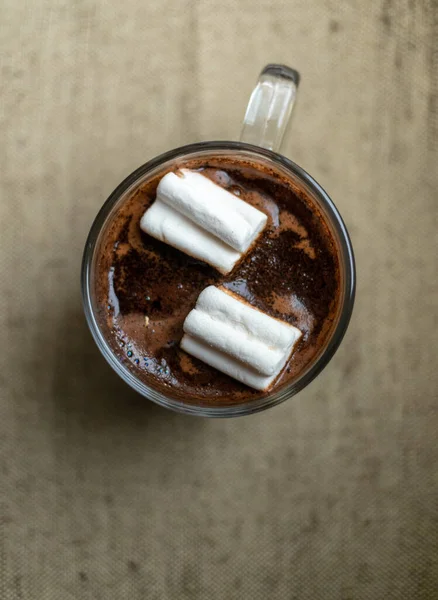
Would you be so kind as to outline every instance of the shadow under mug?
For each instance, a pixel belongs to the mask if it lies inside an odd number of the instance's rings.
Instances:
[[[339,346],[347,328],[353,308],[355,292],[355,264],[351,242],[345,225],[332,200],[319,184],[299,166],[276,152],[280,146],[293,106],[299,81],[298,72],[283,65],[268,65],[261,73],[248,105],[239,142],[205,142],[188,145],[169,151],[146,163],[126,178],[112,193],[99,212],[91,228],[84,251],[81,276],[83,303],[87,322],[96,343],[106,360],[121,378],[140,394],[162,406],[187,414],[212,417],[229,417],[255,413],[280,403],[292,397],[310,383],[325,367]],[[94,287],[94,272],[102,233],[121,204],[145,181],[177,159],[226,154],[231,153],[244,158],[267,161],[287,174],[288,178],[313,201],[329,224],[338,250],[341,276],[339,309],[329,338],[306,370],[302,371],[299,377],[283,387],[254,400],[225,406],[220,403],[198,404],[173,397],[171,391],[165,394],[144,383],[115,354],[99,325]]]

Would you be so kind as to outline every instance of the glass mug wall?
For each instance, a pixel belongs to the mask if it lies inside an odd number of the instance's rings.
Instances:
[[[327,364],[340,344],[347,328],[353,308],[355,289],[355,269],[353,252],[348,233],[340,215],[330,197],[313,178],[297,165],[277,152],[280,146],[293,106],[299,81],[299,74],[294,70],[281,65],[268,65],[262,72],[250,99],[244,119],[240,142],[207,142],[188,145],[168,152],[146,163],[125,179],[110,196],[99,212],[93,224],[85,247],[82,269],[82,290],[85,315],[94,340],[105,358],[118,375],[135,390],[149,399],[165,407],[188,414],[215,417],[239,416],[259,411],[289,399],[310,383]],[[337,312],[332,323],[330,333],[318,353],[296,379],[253,400],[227,405],[211,399],[206,403],[174,394],[170,388],[164,392],[140,379],[129,363],[120,359],[98,317],[99,311],[96,293],[96,267],[103,238],[115,214],[136,189],[177,160],[226,155],[231,153],[239,159],[272,166],[278,172],[284,173],[295,187],[305,193],[323,217],[336,244],[340,267],[340,294]]]

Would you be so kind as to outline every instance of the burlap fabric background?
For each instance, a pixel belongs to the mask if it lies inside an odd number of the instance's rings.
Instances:
[[[3,0],[0,25],[2,41],[1,150],[1,418],[2,553],[0,593],[2,599],[74,600],[249,599],[438,599],[437,352],[437,68],[436,11],[431,0],[333,1],[281,0],[131,0],[107,2],[88,0]],[[355,314],[346,339],[328,368],[310,387],[293,400],[263,414],[234,420],[205,420],[180,416],[154,406],[121,383],[97,352],[84,323],[80,304],[79,271],[82,248],[92,219],[108,194],[133,168],[166,149],[197,140],[236,138],[249,93],[263,64],[277,60],[301,70],[302,82],[290,134],[283,151],[316,177],[335,199],[350,229],[357,256],[359,281]]]

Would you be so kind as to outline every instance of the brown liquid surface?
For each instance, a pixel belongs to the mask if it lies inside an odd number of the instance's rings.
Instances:
[[[303,336],[284,369],[270,390],[276,391],[300,375],[313,361],[330,336],[339,303],[339,267],[335,243],[321,216],[300,191],[270,166],[252,164],[231,156],[183,160],[164,170],[131,194],[114,215],[100,245],[96,269],[96,286],[99,324],[106,338],[121,361],[148,385],[185,402],[208,404],[233,404],[258,398],[266,393],[253,390],[187,354],[179,348],[184,319],[194,306],[201,291],[209,285],[222,286],[239,295],[268,314],[293,324],[303,332]],[[229,275],[223,276],[214,269],[151,237],[140,230],[139,223],[142,215],[154,200],[158,182],[165,173],[181,167],[199,169],[204,175],[268,215],[268,225],[251,250]]]

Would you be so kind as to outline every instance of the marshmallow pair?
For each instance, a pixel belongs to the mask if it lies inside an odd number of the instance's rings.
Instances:
[[[243,383],[258,390],[267,390],[277,377],[288,359],[295,345],[302,335],[301,331],[289,324],[271,317],[232,295],[213,286],[208,286],[199,296],[195,307],[189,314],[184,323],[184,335],[181,341],[181,348],[190,354]]]
[[[170,172],[162,178],[157,188],[156,200],[144,214],[140,223],[141,229],[150,235],[176,248],[197,259],[204,261],[218,269],[223,274],[229,273],[250,247],[266,225],[268,216],[213,182],[199,172],[182,169],[177,173]]]

